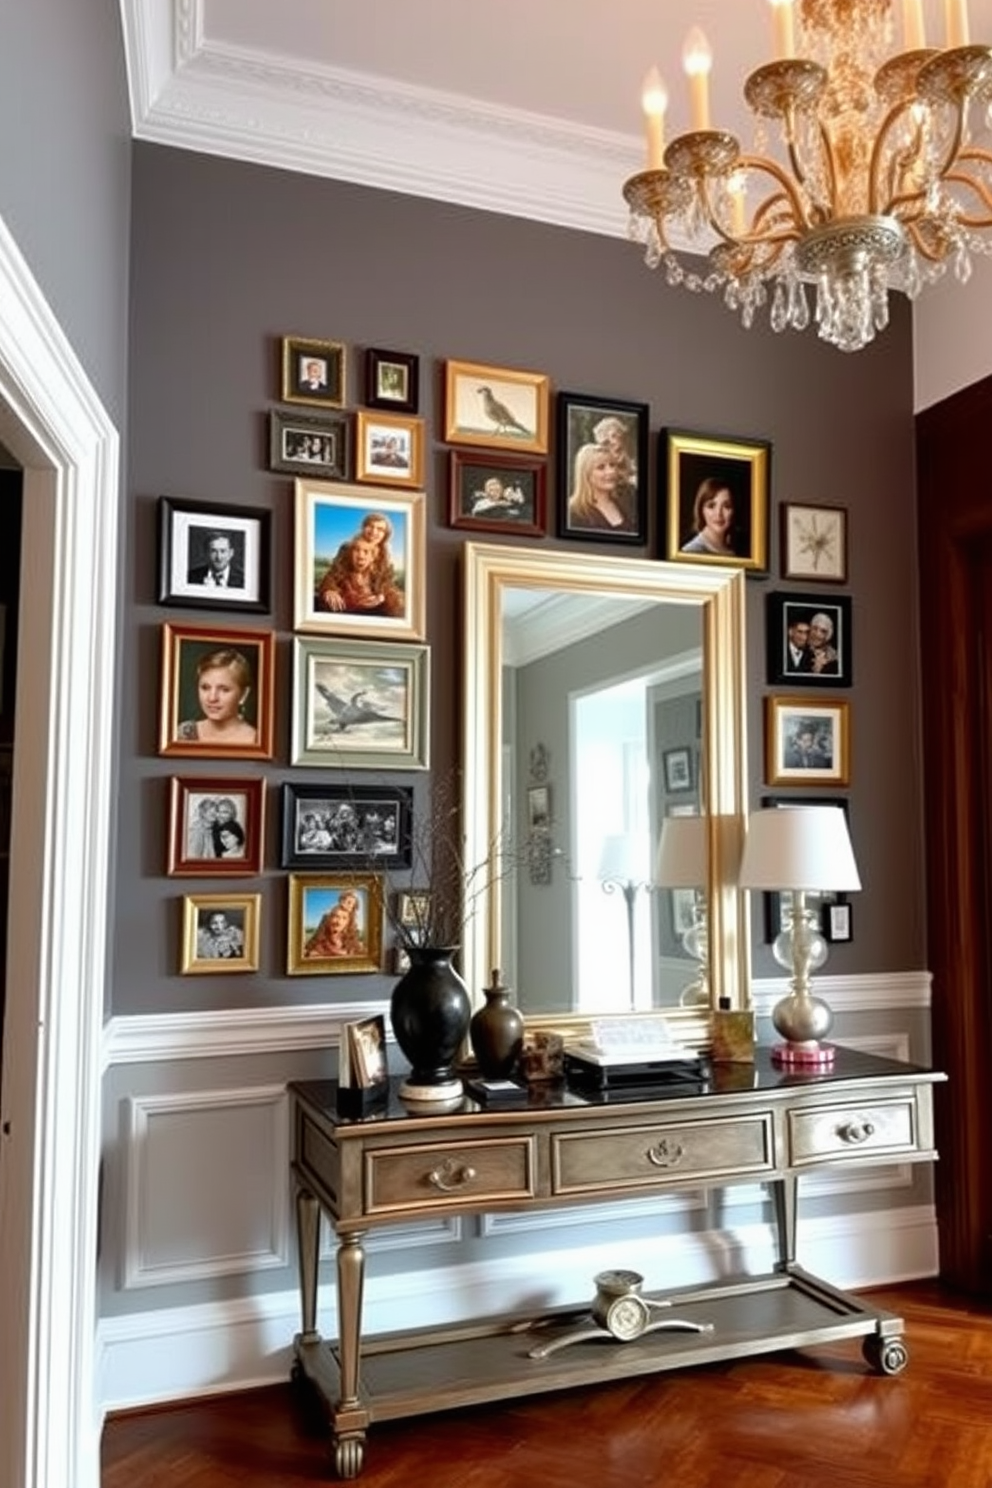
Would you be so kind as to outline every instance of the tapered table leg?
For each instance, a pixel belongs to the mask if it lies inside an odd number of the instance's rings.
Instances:
[[[340,1407],[345,1409],[358,1404],[358,1383],[365,1256],[362,1233],[351,1233],[339,1238],[337,1256],[339,1347],[341,1386]]]
[[[305,1189],[299,1188],[297,1194],[298,1244],[298,1257],[302,1318],[302,1330],[301,1337],[304,1342],[311,1342],[318,1337],[316,1325],[319,1253],[320,1208],[317,1199]]]
[[[785,1271],[795,1264],[796,1256],[798,1180],[796,1176],[787,1176],[770,1183],[775,1214],[778,1250],[777,1270]]]

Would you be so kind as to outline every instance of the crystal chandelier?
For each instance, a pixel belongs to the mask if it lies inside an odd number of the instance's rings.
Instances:
[[[647,77],[643,96],[649,167],[624,183],[632,238],[644,244],[648,266],[664,264],[667,282],[698,292],[722,289],[726,305],[740,311],[745,327],[769,300],[772,328],[804,330],[812,319],[807,285],[815,286],[815,317],[821,337],[841,350],[861,350],[888,321],[888,290],[900,289],[912,299],[951,264],[961,283],[970,277],[972,252],[992,253],[992,242],[981,234],[992,226],[992,151],[978,141],[992,119],[992,47],[969,44],[967,0],[944,0],[945,48],[926,47],[922,0],[902,0],[902,50],[893,54],[893,0],[772,0],[777,58],[746,78],[743,95],[758,121],[753,154],[744,153],[734,135],[710,126],[708,88],[711,52],[702,31],[691,31],[682,56],[692,103],[692,130],[664,144],[665,90],[655,68]],[[707,272],[686,268],[672,244],[708,256]],[[777,127],[782,159],[769,154],[769,125]]]

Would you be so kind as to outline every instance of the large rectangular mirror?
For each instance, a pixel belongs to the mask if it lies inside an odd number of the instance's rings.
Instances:
[[[708,1022],[708,1009],[724,997],[730,1007],[747,1006],[747,932],[735,881],[746,811],[743,574],[734,570],[469,543],[465,547],[464,810],[467,864],[487,863],[486,886],[466,929],[462,964],[475,997],[498,965],[529,1021],[572,1029],[594,1018],[662,1010],[688,1025]],[[688,889],[661,889],[653,883],[658,842],[665,817],[698,813],[708,853],[708,881],[702,891],[708,912],[708,1006],[700,1010],[695,965],[683,946]]]

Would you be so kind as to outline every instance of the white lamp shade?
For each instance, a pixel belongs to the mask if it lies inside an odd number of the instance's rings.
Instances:
[[[788,806],[758,810],[751,814],[740,869],[739,886],[746,889],[767,890],[830,890],[837,891],[860,890],[861,884],[843,809],[835,806]]]
[[[698,815],[665,818],[662,827],[655,869],[655,884],[667,888],[704,888],[708,882],[708,858],[707,819]]]
[[[649,846],[647,837],[637,833],[608,834],[603,840],[596,876],[601,880],[614,880],[620,882],[644,882],[648,879],[649,859]]]

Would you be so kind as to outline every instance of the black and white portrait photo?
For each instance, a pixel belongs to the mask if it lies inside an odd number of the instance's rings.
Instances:
[[[162,497],[159,504],[160,573],[159,602],[187,607],[263,611],[268,610],[269,531],[270,515],[267,511],[237,507],[206,507]]]
[[[258,969],[260,894],[232,895],[188,895],[183,902],[183,942],[181,971],[183,975],[254,971]]]

